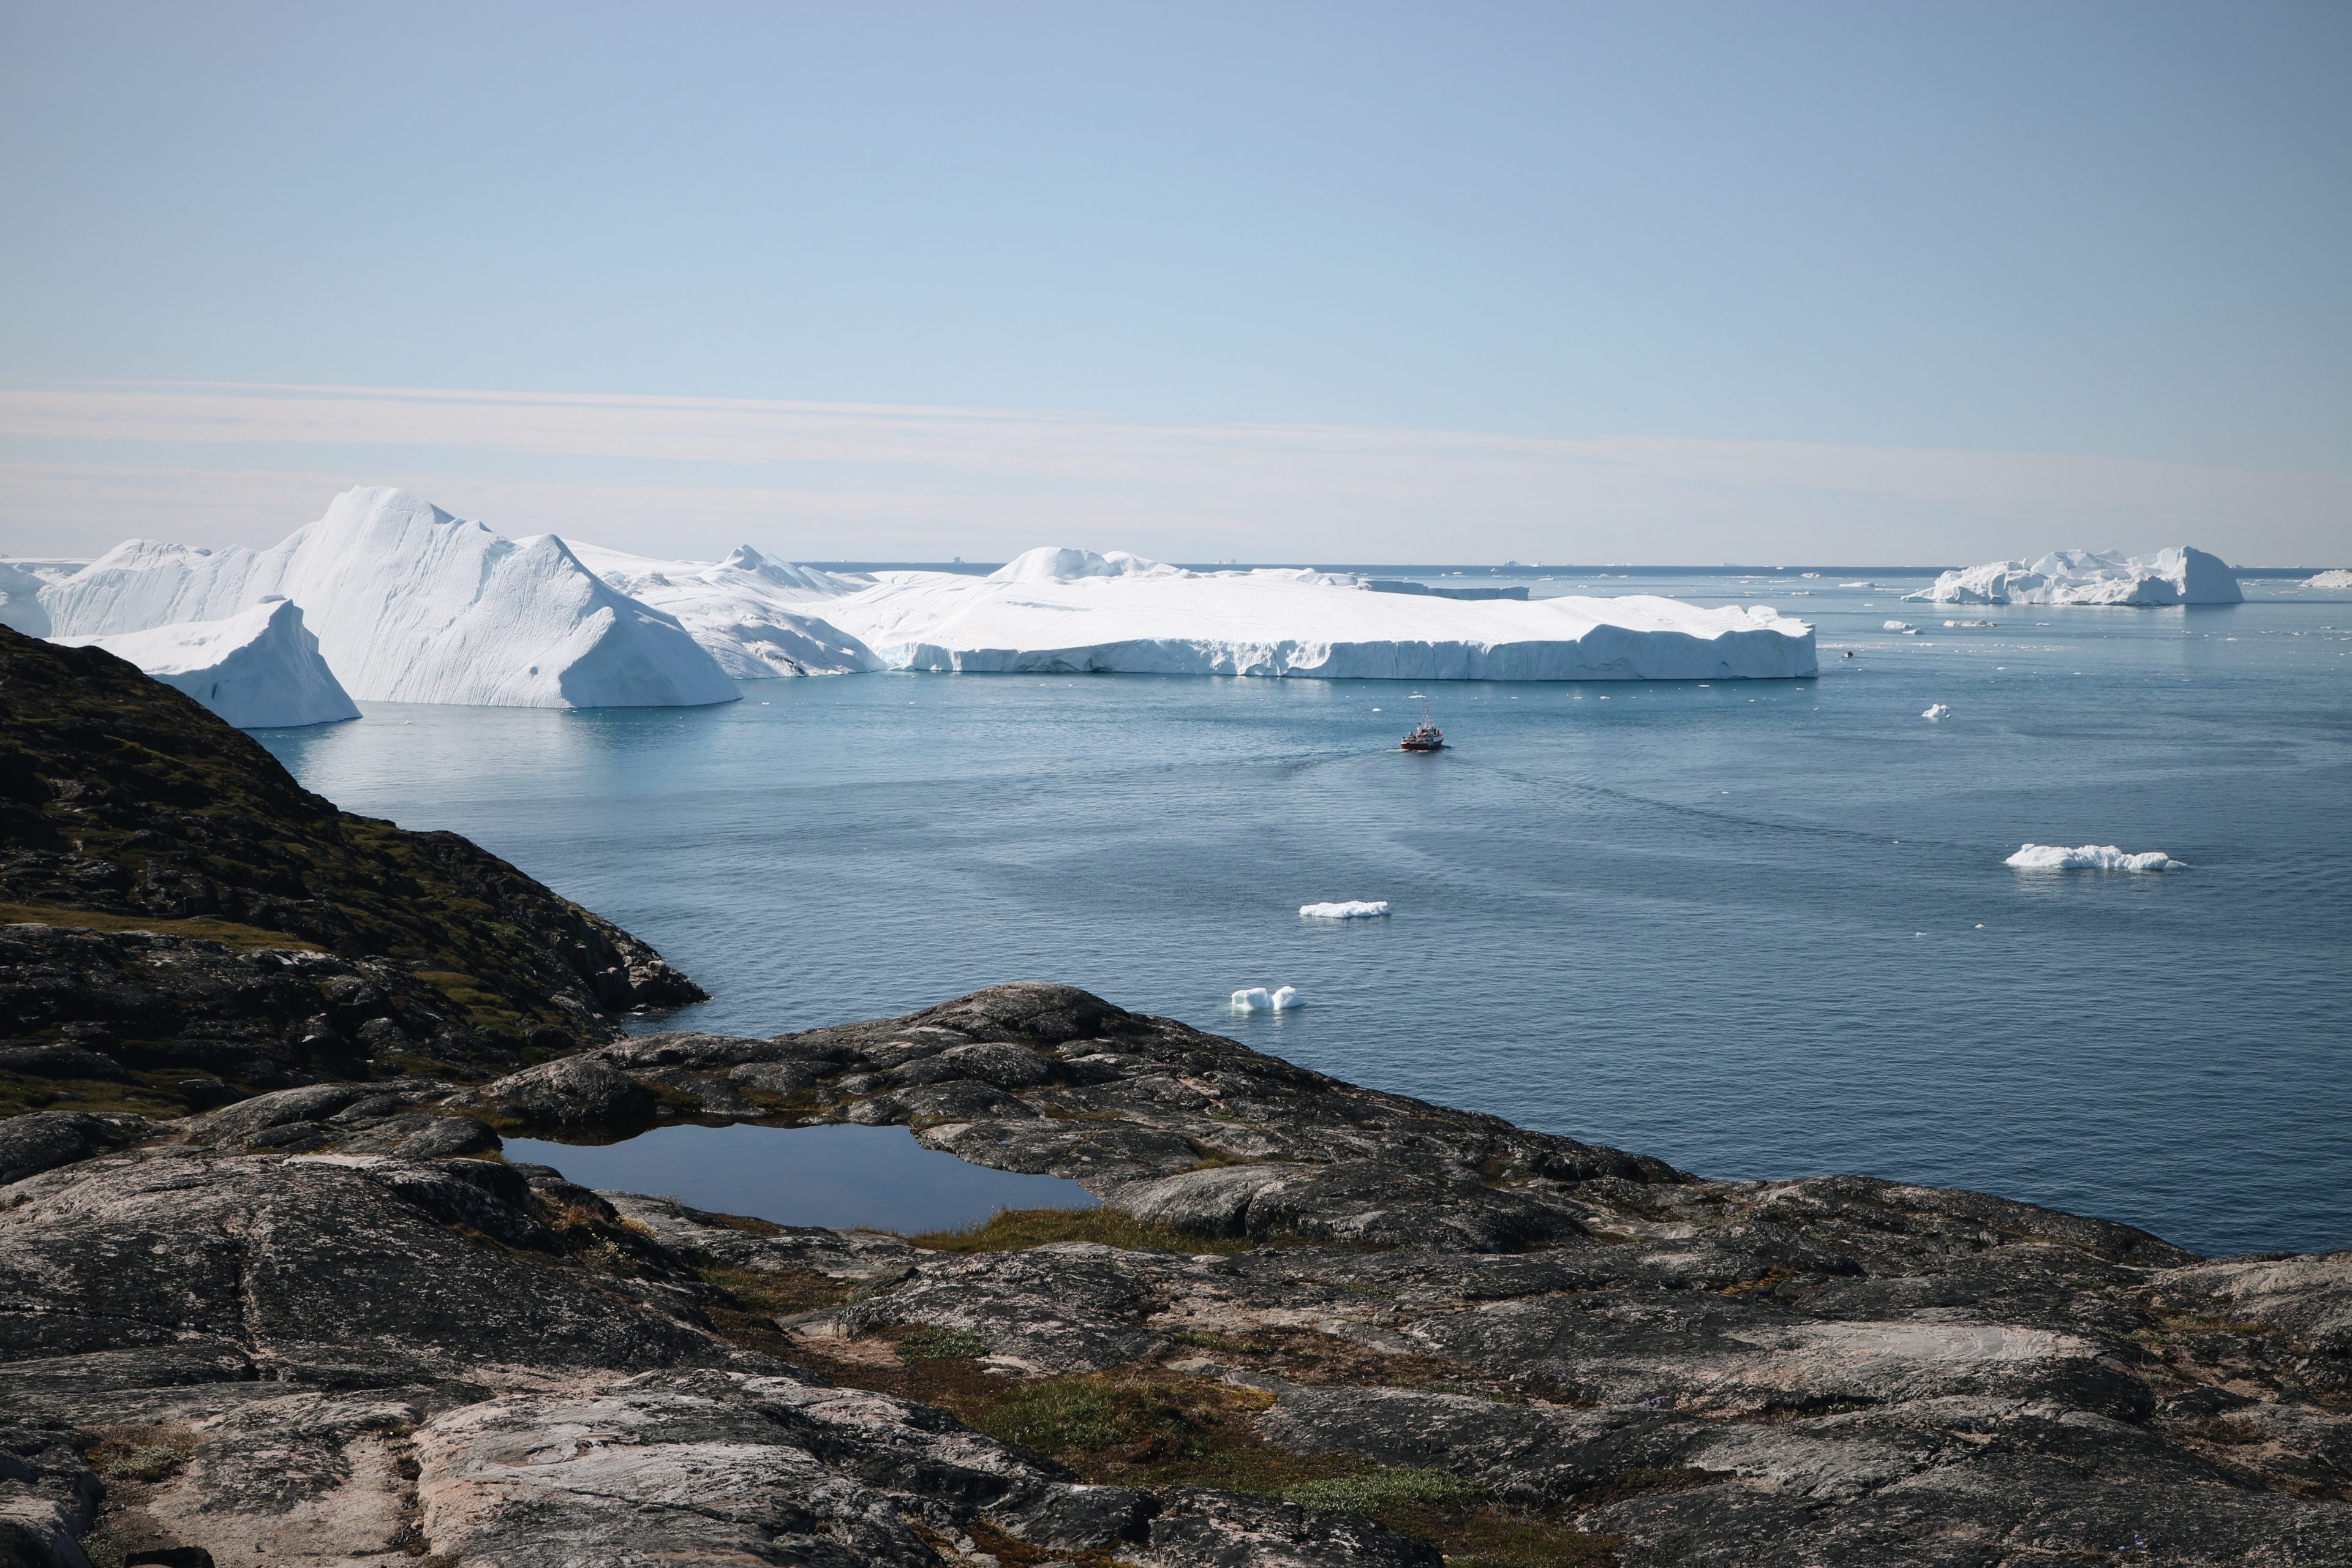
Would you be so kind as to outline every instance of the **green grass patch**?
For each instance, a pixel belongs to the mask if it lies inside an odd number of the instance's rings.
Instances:
[[[1200,1451],[1208,1427],[1177,1391],[1143,1379],[1066,1375],[1039,1380],[1011,1391],[1000,1405],[981,1415],[977,1424],[990,1435],[1047,1453],[1095,1455],[1119,1449],[1154,1457]]]
[[[897,1343],[897,1353],[903,1361],[971,1359],[987,1355],[991,1350],[988,1342],[980,1336],[968,1331],[949,1326],[919,1325],[908,1330]]]
[[[955,1229],[910,1234],[906,1239],[925,1249],[960,1253],[1020,1250],[1055,1242],[1076,1241],[1095,1242],[1126,1249],[1150,1249],[1189,1254],[1211,1252],[1228,1253],[1249,1250],[1253,1244],[1246,1238],[1210,1238],[1159,1223],[1141,1220],[1117,1209],[1101,1206],[1084,1209],[1045,1208],[1000,1211],[985,1223]]]
[[[210,917],[169,918],[142,915],[125,915],[26,903],[0,903],[0,923],[28,923],[98,931],[142,931],[217,942],[240,950],[285,949],[324,951],[319,944],[289,934]]]
[[[1280,1494],[1285,1500],[1301,1505],[1373,1516],[1396,1506],[1423,1506],[1472,1503],[1484,1495],[1484,1487],[1445,1471],[1403,1467],[1386,1467],[1352,1475],[1298,1482],[1284,1487]]]

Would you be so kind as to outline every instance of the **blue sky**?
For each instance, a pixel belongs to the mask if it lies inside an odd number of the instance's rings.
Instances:
[[[1853,559],[1952,560],[2073,543],[2154,547],[2184,529],[2241,561],[2352,556],[2352,8],[2341,4],[1621,5],[54,5],[17,2],[0,16],[0,184],[11,239],[0,251],[0,550],[63,552],[133,531],[200,540],[277,538],[346,482],[409,482],[516,532],[550,526],[646,548],[709,549],[737,533],[800,555],[992,554],[1047,538],[1197,558]],[[265,396],[167,395],[172,383],[573,395],[661,407],[667,436],[614,437],[609,404],[567,436],[492,439],[449,399],[370,393],[325,436]],[[945,408],[1050,437],[961,452],[886,437]],[[682,407],[714,438],[819,410],[786,447],[681,454]],[[809,437],[868,410],[840,456]],[[1397,451],[1446,455],[1400,480]]]

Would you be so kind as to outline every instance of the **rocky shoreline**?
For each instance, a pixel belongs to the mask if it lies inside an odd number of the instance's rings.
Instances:
[[[908,1016],[758,1039],[673,1032],[625,1038],[480,1084],[415,1076],[298,1086],[178,1121],[50,1110],[0,1124],[0,1532],[24,1561],[486,1563],[1323,1564],[2326,1563],[2352,1561],[2352,1253],[2207,1260],[2137,1229],[1979,1194],[1851,1177],[1721,1184],[1638,1156],[1349,1085],[1065,986],[1004,985]],[[1106,1206],[930,1238],[779,1226],[580,1186],[499,1155],[500,1133],[604,1138],[676,1121],[908,1123],[923,1142],[981,1163],[1076,1178]]]

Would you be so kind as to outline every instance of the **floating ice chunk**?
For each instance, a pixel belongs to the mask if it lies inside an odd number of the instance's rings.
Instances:
[[[2352,569],[2332,569],[2316,574],[2304,582],[2303,586],[2326,590],[2352,590]]]
[[[1289,570],[1195,572],[1121,553],[1048,548],[1030,551],[987,577],[909,570],[878,574],[873,587],[824,603],[824,617],[896,668],[966,673],[1151,673],[1438,680],[1788,679],[1817,674],[1813,627],[1763,605],[1704,608],[1654,595],[1480,600],[1366,592],[1337,574]]]
[[[1285,985],[1276,990],[1271,996],[1271,1008],[1276,1011],[1290,1010],[1303,1005],[1303,999],[1295,987]]]
[[[2005,561],[1943,573],[1931,587],[1905,596],[1907,601],[1976,604],[2113,605],[2147,606],[2242,603],[2243,592],[2231,569],[2216,556],[2190,547],[2176,545],[2147,555],[2126,557],[2118,552],[2056,551],[2032,563]]]
[[[1942,623],[1947,628],[1994,628],[1998,624],[1989,619],[1973,619],[1968,620],[1948,619]]]
[[[1262,986],[1234,991],[1230,1005],[1235,1011],[1252,1011],[1273,1010],[1274,1002],[1267,989]]]
[[[1952,710],[1948,704],[1937,703],[1932,705],[1922,713],[1923,718],[1930,720],[1940,720],[1949,716]]]
[[[555,535],[509,541],[482,524],[460,520],[404,489],[358,488],[337,496],[323,516],[265,552],[236,547],[220,552],[131,540],[39,595],[57,637],[104,636],[230,616],[277,594],[298,604],[328,666],[349,693],[368,700],[528,707],[688,706],[736,700],[735,684],[674,618],[622,594],[589,570]]]
[[[2055,847],[2027,843],[2004,861],[2007,866],[2021,868],[2069,869],[2079,868],[2136,871],[2163,871],[2186,868],[2186,863],[2170,858],[2162,852],[2126,853],[2113,846]]]
[[[1300,906],[1298,912],[1300,916],[1307,918],[1340,920],[1382,917],[1391,914],[1391,906],[1386,900],[1349,900],[1311,903]]]
[[[1889,619],[1884,622],[1883,629],[1896,632],[1909,631],[1914,629],[1909,623],[1895,619]]]
[[[300,610],[288,599],[276,597],[222,620],[183,623],[109,637],[54,638],[68,646],[95,646],[129,661],[153,678],[194,698],[232,725],[246,728],[299,727],[357,719],[362,715],[320,654],[319,641],[305,626]]]

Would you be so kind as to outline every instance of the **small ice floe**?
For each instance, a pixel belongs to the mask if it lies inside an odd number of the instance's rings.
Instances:
[[[2025,843],[2003,863],[2015,868],[2160,871],[2186,868],[2186,864],[2159,851],[2127,853],[2114,846],[2054,847]]]
[[[1897,619],[1889,619],[1885,621],[1883,629],[1895,632],[1904,632],[1915,629],[1909,623]]]
[[[1941,703],[1935,703],[1922,712],[1922,718],[1933,721],[1938,721],[1949,716],[1952,710],[1948,705]]]
[[[1303,1005],[1303,1000],[1295,987],[1286,985],[1269,992],[1265,987],[1255,987],[1234,991],[1229,1004],[1234,1011],[1244,1012],[1290,1010]]]
[[[1998,623],[1989,619],[1971,619],[1968,620],[1948,619],[1942,623],[1947,628],[1994,628]]]
[[[1391,908],[1386,900],[1346,900],[1311,903],[1300,906],[1298,912],[1300,917],[1336,920],[1361,919],[1389,916]]]

